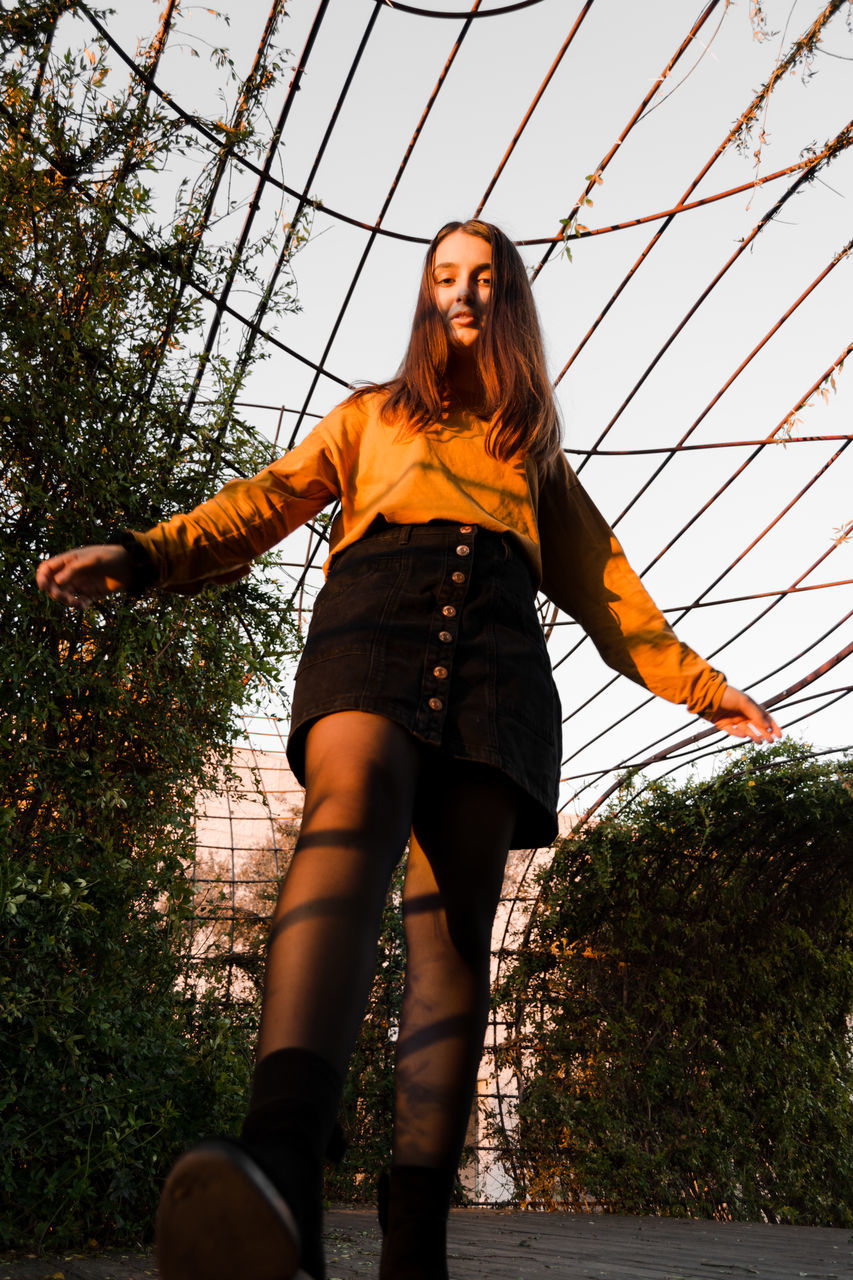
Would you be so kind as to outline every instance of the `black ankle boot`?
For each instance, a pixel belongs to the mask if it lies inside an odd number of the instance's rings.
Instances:
[[[380,1224],[384,1233],[380,1267],[380,1280],[448,1280],[446,1249],[446,1227],[455,1171],[415,1166],[393,1166],[388,1177],[381,1180],[378,1192]]]
[[[214,1140],[191,1150],[176,1163],[163,1190],[157,1227],[157,1249],[161,1280],[292,1280],[300,1270],[311,1280],[326,1280],[322,1241],[322,1177],[324,1156],[333,1131],[342,1084],[336,1069],[315,1054],[301,1049],[280,1050],[257,1063],[249,1113],[239,1140]]]
[[[342,1081],[336,1069],[311,1051],[283,1048],[258,1061],[254,1075],[249,1113],[241,1131],[241,1139],[290,1206],[299,1226],[301,1238],[300,1265],[312,1280],[326,1280],[322,1240],[323,1163],[336,1131],[336,1117],[342,1089]]]

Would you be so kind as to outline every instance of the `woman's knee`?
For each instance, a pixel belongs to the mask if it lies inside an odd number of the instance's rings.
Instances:
[[[472,903],[485,902],[493,912],[502,884],[506,860],[515,824],[519,800],[516,786],[496,769],[465,762],[430,763],[421,773],[415,803],[413,835],[432,871],[441,893]]]
[[[473,971],[487,970],[490,962],[492,933],[495,911],[480,909],[470,913],[455,912],[449,915],[447,923],[448,935],[457,953]]]
[[[416,963],[445,963],[452,967],[461,960],[470,970],[479,971],[489,964],[493,923],[498,898],[491,886],[452,874],[445,876],[433,867],[418,840],[413,837],[410,848],[409,862],[403,900],[403,916],[409,957]]]

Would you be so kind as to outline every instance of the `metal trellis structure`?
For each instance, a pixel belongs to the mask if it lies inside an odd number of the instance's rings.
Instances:
[[[806,730],[819,752],[847,749],[851,662],[851,391],[842,371],[849,352],[850,242],[837,194],[851,193],[853,124],[839,115],[846,69],[820,55],[851,49],[848,3],[811,4],[801,33],[770,36],[726,0],[688,7],[663,0],[630,16],[612,0],[530,0],[452,8],[377,0],[274,0],[266,17],[241,11],[240,48],[247,67],[227,121],[213,131],[179,75],[179,3],[169,0],[154,42],[141,55],[127,32],[135,13],[101,18],[80,0],[73,19],[216,159],[203,224],[222,222],[231,258],[222,289],[214,294],[189,259],[181,285],[206,300],[196,375],[186,401],[187,422],[204,421],[208,359],[230,343],[244,369],[257,348],[274,356],[231,408],[279,452],[291,448],[360,376],[382,377],[375,347],[397,343],[382,359],[399,357],[407,315],[399,281],[415,282],[423,247],[454,207],[507,225],[527,262],[554,359],[568,455],[619,533],[674,626],[772,709],[786,730]],[[239,929],[262,905],[287,856],[287,827],[299,818],[300,799],[284,763],[281,718],[247,718],[236,758],[240,789],[200,800],[197,890],[203,907],[193,951],[226,969],[236,999],[248,989]],[[642,691],[604,675],[585,638],[544,600],[540,609],[564,706],[566,826],[594,814],[629,769],[672,773],[734,748],[711,727],[696,731]],[[495,962],[523,937],[548,850],[514,854],[495,935]],[[304,623],[319,584],[327,531],[318,520],[288,545],[284,587]],[[241,271],[259,226],[282,223],[281,244],[265,266],[267,286],[247,301]],[[284,94],[265,98],[263,69],[282,38],[285,16],[301,44]],[[303,314],[278,319],[271,304],[283,272],[297,276]],[[513,1085],[483,1066],[482,1112],[502,1114]],[[507,1189],[484,1148],[475,1195],[500,1199]],[[250,102],[262,101],[268,129],[249,149],[240,133]],[[504,1030],[491,1025],[492,1050]]]

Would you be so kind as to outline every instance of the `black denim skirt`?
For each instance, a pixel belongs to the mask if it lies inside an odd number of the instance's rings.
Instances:
[[[310,629],[296,675],[287,756],[296,778],[304,783],[305,739],[312,722],[341,709],[378,713],[400,724],[428,748],[448,757],[489,766],[510,778],[521,789],[521,803],[513,839],[513,848],[544,847],[555,839],[561,739],[560,705],[535,604],[535,589],[527,563],[513,538],[473,526],[436,521],[425,524],[392,525],[381,522],[333,560],[325,586],[317,597]]]

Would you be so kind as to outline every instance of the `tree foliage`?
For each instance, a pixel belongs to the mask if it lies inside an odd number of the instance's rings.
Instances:
[[[853,986],[850,934],[853,921],[853,762],[819,764],[786,744],[736,760],[711,783],[650,784],[614,813],[563,842],[544,877],[526,948],[513,957],[497,999],[513,1029],[499,1058],[516,1072],[519,1088],[515,1128],[497,1136],[523,1202],[555,1207],[777,1221],[849,1226],[853,1221],[853,1067],[850,1026]]]
[[[194,850],[194,795],[212,782],[234,736],[235,712],[295,645],[271,562],[236,587],[185,598],[162,595],[108,601],[82,614],[65,611],[33,588],[36,563],[46,555],[129,528],[144,528],[210,494],[234,473],[250,474],[269,460],[267,447],[237,418],[233,404],[254,354],[248,345],[232,360],[202,350],[210,309],[193,283],[214,294],[232,264],[217,219],[223,154],[209,154],[134,81],[111,92],[105,49],[80,45],[81,28],[58,0],[28,0],[0,16],[4,73],[0,107],[0,525],[2,628],[0,647],[0,776],[3,798],[0,859],[0,1038],[3,1044],[0,1245],[128,1238],[148,1233],[159,1179],[177,1150],[204,1133],[232,1126],[242,1107],[249,1066],[246,1038],[210,999],[180,992],[181,946],[191,898],[185,872]],[[260,94],[276,66],[273,53],[239,89],[240,145],[251,147]],[[151,193],[154,177],[194,163],[196,179],[180,187],[165,214]],[[260,288],[259,262],[240,266],[242,285]],[[270,305],[296,305],[284,287]]]

